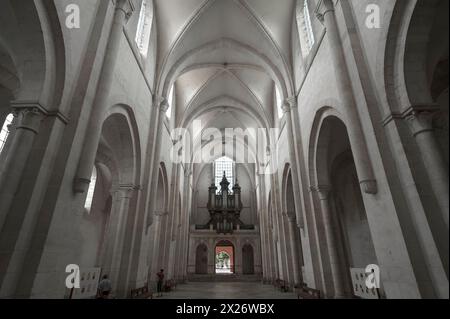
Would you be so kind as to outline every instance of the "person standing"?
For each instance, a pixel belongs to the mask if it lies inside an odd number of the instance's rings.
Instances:
[[[159,297],[162,297],[163,289],[164,277],[165,277],[164,273],[164,269],[161,269],[160,272],[157,273],[158,280],[157,283],[157,292]]]
[[[98,289],[99,299],[109,299],[110,294],[112,290],[112,284],[110,280],[107,275],[104,275],[102,279],[99,284]]]

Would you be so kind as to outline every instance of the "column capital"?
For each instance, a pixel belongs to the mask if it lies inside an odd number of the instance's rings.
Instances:
[[[293,109],[297,108],[297,98],[294,96],[288,97],[290,98],[285,99],[282,105],[282,109],[284,113],[288,113],[289,112]]]
[[[312,191],[317,192],[318,195],[320,200],[328,200],[329,196],[331,192],[332,188],[330,185],[318,185],[318,186],[311,187]]]
[[[82,194],[86,192],[87,192],[88,189],[91,182],[91,180],[90,179],[82,178],[75,178],[73,184],[73,191],[78,194]]]
[[[13,116],[16,118],[15,123],[15,127],[17,130],[22,129],[28,130],[34,132],[32,133],[38,134],[40,123],[41,121],[47,113],[45,109],[38,103],[17,101],[11,102]]]
[[[407,122],[409,126],[414,137],[422,133],[434,131],[433,124],[433,120],[435,116],[440,110],[439,106],[432,105],[430,106],[412,106],[403,113],[403,117]]]
[[[138,186],[131,184],[120,184],[111,191],[112,195],[117,194],[122,198],[130,198],[132,197],[134,192],[140,190],[140,186]]]
[[[155,95],[153,98],[153,101],[154,107],[158,107],[159,108],[161,113],[164,114],[166,113],[170,106],[167,99],[166,98],[159,95]]]
[[[328,13],[334,13],[335,9],[334,10],[334,5],[333,0],[324,0],[319,2],[315,10],[316,18],[323,24],[325,19],[325,15]]]
[[[126,20],[128,21],[132,15],[135,10],[135,6],[132,0],[113,0],[113,4],[115,5],[115,10],[122,11],[125,15]]]

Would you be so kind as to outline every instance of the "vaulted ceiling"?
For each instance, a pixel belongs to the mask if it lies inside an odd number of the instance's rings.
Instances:
[[[154,0],[155,18],[158,37],[157,72],[157,93],[165,97],[175,83],[177,117],[177,126],[190,127],[193,120],[202,120],[203,125],[220,129],[238,127],[245,128],[274,127],[274,121],[277,117],[275,103],[275,86],[285,98],[293,94],[291,64],[291,32],[297,0]]]

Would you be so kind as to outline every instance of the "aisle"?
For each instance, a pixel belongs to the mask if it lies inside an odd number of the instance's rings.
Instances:
[[[197,282],[178,286],[176,291],[166,294],[162,297],[154,299],[294,299],[297,297],[292,293],[283,293],[277,290],[272,285],[263,285],[259,283],[247,282],[225,282],[213,282],[209,283],[205,282],[197,283]]]

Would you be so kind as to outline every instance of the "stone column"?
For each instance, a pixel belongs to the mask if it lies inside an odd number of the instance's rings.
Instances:
[[[302,281],[301,270],[299,260],[299,251],[297,245],[296,236],[296,232],[298,232],[297,224],[295,215],[292,213],[287,213],[287,215],[289,223],[289,236],[291,244],[291,254],[292,258],[293,274],[294,284],[297,285],[301,284],[303,280]]]
[[[190,187],[190,180],[193,172],[189,169],[185,170],[185,175],[183,191],[184,191],[182,205],[181,233],[180,252],[181,259],[180,266],[180,274],[183,282],[185,282],[187,278],[187,266],[188,260],[187,256],[189,247],[189,218],[190,208],[189,201],[190,191],[189,193]]]
[[[270,216],[268,221],[269,229],[269,241],[272,259],[271,258],[272,270],[272,281],[274,281],[278,278],[280,278],[280,274],[281,274],[278,255],[278,240],[279,242],[276,225],[276,221],[274,216],[272,216],[272,225],[270,225]],[[275,212],[271,211],[272,215],[275,214],[273,213]],[[273,210],[273,208],[269,209]]]
[[[158,185],[160,156],[161,145],[162,141],[162,131],[164,127],[164,122],[165,114],[169,107],[167,100],[161,97],[154,97],[154,105],[157,109],[155,114],[157,120],[155,124],[155,128],[156,132],[154,136],[154,141],[153,145],[154,149],[153,153],[151,169],[152,171],[150,177],[151,180],[149,186],[150,191],[149,198],[149,206],[150,211],[155,211],[156,207],[157,187],[154,187],[154,185]]]
[[[22,104],[14,108],[13,112],[15,119],[15,131],[10,142],[9,148],[0,175],[0,230],[5,220],[7,213],[14,198],[14,195],[18,188],[37,133],[38,134],[41,122],[44,117],[44,113],[38,105],[30,105]]]
[[[101,136],[104,118],[108,107],[108,99],[110,95],[116,66],[120,50],[120,46],[123,35],[123,29],[134,9],[132,2],[129,0],[115,0],[115,8],[113,20],[108,42],[97,88],[97,92],[93,103],[85,138],[74,183],[74,192],[78,193],[82,193],[86,192],[89,186],[92,172]]]
[[[337,90],[339,92],[346,120],[346,124],[358,175],[362,191],[367,194],[376,194],[378,190],[376,181],[368,151],[367,143],[365,139],[360,118],[358,112],[350,75],[347,64],[338,26],[335,15],[335,8],[332,0],[323,0],[323,4],[324,9],[322,14],[318,14],[319,19],[323,22],[326,27],[331,56],[334,67]]]
[[[207,274],[215,274],[216,265],[216,261],[215,248],[216,250],[215,242],[214,238],[209,238],[208,243],[208,258],[207,262],[208,268]]]
[[[335,297],[337,299],[345,297],[345,291],[343,277],[343,273],[339,257],[338,246],[339,240],[335,230],[331,207],[329,202],[330,198],[331,186],[319,186],[314,189],[317,193],[320,201],[323,222],[327,246],[329,257]]]
[[[114,212],[115,216],[109,220],[111,224],[109,237],[112,245],[110,264],[110,276],[111,280],[116,287],[119,287],[119,277],[121,269],[121,264],[123,252],[124,239],[126,230],[128,213],[129,213],[130,202],[137,187],[130,185],[121,185],[115,192],[115,197],[117,209]]]
[[[168,214],[168,212],[154,212],[155,219],[156,225],[155,224],[154,244],[152,260],[151,265],[151,272],[149,282],[154,282],[156,281],[155,277],[157,273],[163,266],[161,256],[161,230],[163,225],[164,219]]]
[[[165,271],[167,280],[167,271],[168,273],[166,256],[168,255],[168,247],[170,247],[169,239],[166,235],[168,231],[169,214],[171,214],[169,212],[165,212],[165,213],[162,217],[161,215],[159,234],[159,247],[158,245],[159,253],[160,267],[158,268],[163,268]]]
[[[270,281],[269,276],[270,276],[270,272],[268,264],[269,256],[267,244],[267,239],[268,231],[266,226],[265,217],[262,215],[265,214],[265,210],[261,210],[260,221],[260,225],[261,247],[261,253],[263,272],[263,283],[265,284],[269,282]]]
[[[243,275],[243,255],[242,248],[243,244],[240,238],[236,238],[236,240],[234,250],[234,268],[235,274],[239,275]]]
[[[405,117],[419,148],[430,182],[432,188],[436,196],[437,201],[440,207],[442,216],[447,228],[449,227],[449,187],[448,168],[443,157],[434,133],[433,124],[433,117],[439,109],[431,107],[412,107],[405,113]]]
[[[295,126],[294,121],[295,116],[294,112],[298,112],[297,107],[296,98],[294,97],[287,98],[283,106],[283,110],[286,116],[286,123],[288,140],[290,152],[291,170],[291,174],[293,187],[294,199],[296,211],[294,212],[296,215],[296,219],[301,229],[304,225],[303,219],[302,210],[304,206],[302,200],[302,194],[299,170],[300,170],[299,163],[297,145],[296,140],[302,137],[298,135],[299,131]]]

